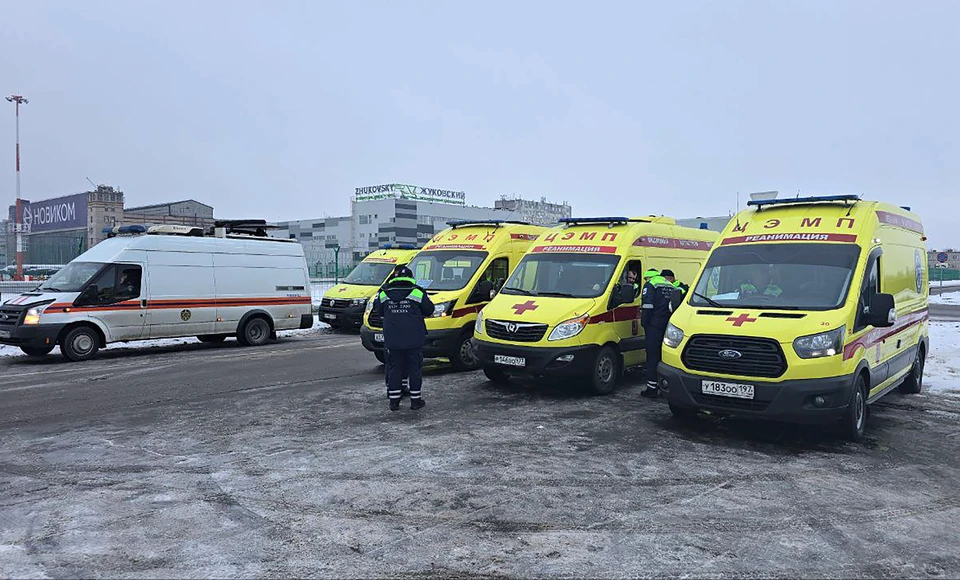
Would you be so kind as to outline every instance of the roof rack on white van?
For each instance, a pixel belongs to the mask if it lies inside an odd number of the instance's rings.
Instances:
[[[280,242],[296,242],[296,240],[268,237],[266,231],[278,226],[268,225],[265,220],[222,220],[214,222],[214,227],[205,231],[203,227],[172,224],[166,224],[150,226],[134,225],[106,227],[102,231],[108,239],[120,235],[167,235],[197,237],[211,236],[225,238],[258,240]]]

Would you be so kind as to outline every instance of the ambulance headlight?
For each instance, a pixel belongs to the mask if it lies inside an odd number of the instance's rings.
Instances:
[[[683,340],[684,336],[684,332],[678,327],[671,323],[669,323],[664,333],[663,344],[671,348],[677,348]]]
[[[432,317],[444,317],[449,315],[452,310],[455,300],[446,302],[435,304],[435,308]]]
[[[484,331],[483,325],[484,317],[482,309],[478,314],[475,324],[474,334],[479,335],[483,335]]]
[[[24,325],[38,325],[40,322],[40,317],[42,313],[46,307],[44,305],[39,307],[35,307],[28,309],[25,315],[23,322]]]
[[[365,309],[365,314],[369,314],[372,310],[373,309],[374,301],[375,300],[371,299],[367,301]]]
[[[577,336],[585,327],[589,320],[589,316],[585,314],[579,317],[567,320],[557,325],[550,334],[548,340],[551,341],[565,340]]]
[[[351,300],[351,306],[363,306],[367,304],[368,303],[368,299],[364,298],[358,298],[360,299],[355,299]]]
[[[845,325],[839,328],[818,334],[805,336],[797,338],[793,343],[794,350],[800,358],[809,359],[827,357],[836,355],[842,351],[845,334]]]

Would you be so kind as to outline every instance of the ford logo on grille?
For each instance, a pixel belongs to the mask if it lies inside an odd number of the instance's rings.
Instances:
[[[516,333],[518,329],[518,325],[515,323],[509,323],[506,325],[508,332],[512,333]]]
[[[730,349],[726,349],[718,352],[718,356],[723,359],[728,360],[734,360],[742,358],[742,353],[738,351]]]

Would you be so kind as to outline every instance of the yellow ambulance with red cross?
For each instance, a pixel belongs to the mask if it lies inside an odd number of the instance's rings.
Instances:
[[[906,393],[920,392],[929,342],[928,315],[928,275],[924,233],[919,217],[906,208],[845,195],[755,201],[728,224],[691,291],[672,317],[665,338],[658,380],[674,414],[685,418],[700,409],[720,413],[804,423],[838,423],[850,440],[862,439],[870,404],[897,388]]]
[[[593,218],[568,218],[542,235],[524,257],[494,300],[481,311],[474,329],[477,354],[487,377],[493,382],[503,382],[515,375],[539,377],[553,375],[568,376],[585,382],[597,393],[611,393],[624,369],[645,363],[645,341],[638,314],[643,271],[650,269],[672,269],[680,281],[693,282],[717,237],[715,232],[678,226],[674,219],[666,217],[627,218],[622,216]],[[636,283],[628,282],[635,276]]]
[[[477,369],[477,361],[471,339],[477,314],[490,301],[530,247],[545,228],[526,223],[493,219],[449,222],[450,227],[434,236],[408,264],[418,284],[426,290],[435,306],[434,315],[425,321],[427,333],[423,354],[428,358],[448,358],[457,370]],[[372,310],[372,300],[366,310],[361,336],[362,345],[381,361],[385,361],[382,321]]]

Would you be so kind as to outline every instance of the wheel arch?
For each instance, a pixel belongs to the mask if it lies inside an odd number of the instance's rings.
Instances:
[[[59,331],[56,341],[58,346],[67,334],[75,328],[83,326],[91,328],[94,330],[98,338],[98,348],[105,348],[108,343],[108,335],[105,328],[102,327],[102,324],[90,319],[83,319],[68,323]]]

